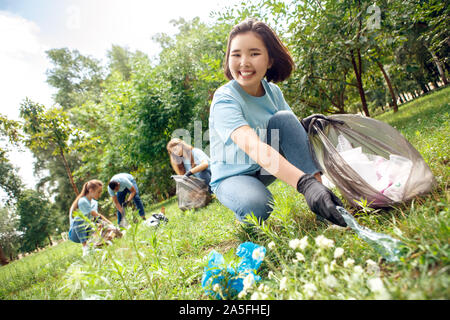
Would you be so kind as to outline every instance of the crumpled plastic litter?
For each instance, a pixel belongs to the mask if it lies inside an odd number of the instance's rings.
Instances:
[[[255,283],[261,280],[260,276],[256,275],[256,271],[260,266],[265,256],[266,248],[250,242],[246,242],[239,245],[235,254],[240,257],[240,258],[236,267],[236,261],[231,261],[226,265],[223,255],[214,250],[211,251],[208,256],[208,263],[204,270],[202,278],[202,286],[207,294],[217,299],[228,298],[232,298],[239,294],[244,288],[244,278],[252,273]],[[215,292],[209,288],[214,288],[214,284],[219,284],[221,288],[221,292]],[[227,278],[228,282],[224,283]]]
[[[396,262],[400,261],[400,258],[406,254],[407,248],[405,244],[399,240],[382,233],[376,232],[366,227],[359,225],[354,217],[349,213],[343,207],[337,206],[336,208],[341,214],[343,218],[349,227],[357,233],[359,237],[365,241],[379,253],[386,261],[391,262]]]
[[[399,155],[390,154],[389,159],[376,155],[363,153],[361,147],[354,148],[351,144],[343,135],[339,135],[336,149],[344,160],[368,183],[375,189],[383,194],[387,197],[396,202],[401,201],[403,197],[406,183],[410,174],[413,165],[412,161]]]
[[[161,222],[167,223],[168,222],[168,218],[162,213],[158,213],[156,214],[152,214],[152,216],[144,221],[143,224],[148,227],[155,227],[159,226]]]

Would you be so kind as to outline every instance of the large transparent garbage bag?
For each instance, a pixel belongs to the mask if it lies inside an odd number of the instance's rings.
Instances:
[[[351,114],[335,115],[327,117],[330,121],[322,119],[312,120],[308,130],[308,134],[315,159],[327,179],[338,188],[342,195],[352,206],[357,207],[356,201],[366,200],[369,205],[375,208],[388,207],[396,203],[407,201],[418,195],[429,193],[436,182],[430,169],[418,151],[393,127],[379,120]]]
[[[208,190],[208,187],[205,182],[201,179],[192,176],[188,177],[181,175],[175,175],[171,177],[176,181],[176,194],[178,198],[178,206],[182,211],[190,209],[203,207],[207,205],[211,200],[211,196]]]

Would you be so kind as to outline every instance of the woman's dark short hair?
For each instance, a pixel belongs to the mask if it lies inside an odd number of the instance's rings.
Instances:
[[[270,69],[267,70],[266,75],[267,81],[279,82],[288,78],[292,72],[295,66],[295,64],[288,50],[280,40],[274,31],[267,25],[265,23],[251,18],[244,21],[234,26],[229,35],[227,45],[227,49],[223,67],[224,67],[225,76],[230,80],[233,79],[228,65],[230,53],[230,44],[234,37],[241,33],[252,32],[256,33],[263,41],[268,51],[269,59],[271,59],[273,63]]]

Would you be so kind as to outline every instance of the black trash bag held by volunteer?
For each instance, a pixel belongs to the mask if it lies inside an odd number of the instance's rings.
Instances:
[[[352,114],[345,114],[325,116],[319,114],[308,117],[301,121],[308,134],[311,145],[312,153],[318,166],[328,181],[338,188],[344,198],[354,207],[358,207],[357,201],[366,200],[369,206],[375,208],[389,207],[394,204],[408,201],[416,196],[425,194],[431,191],[436,181],[429,167],[420,154],[395,128],[379,120]]]

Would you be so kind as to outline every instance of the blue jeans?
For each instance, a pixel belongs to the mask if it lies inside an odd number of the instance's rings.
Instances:
[[[198,172],[195,176],[203,180],[205,180],[204,181],[208,187],[208,190],[210,194],[212,193],[211,188],[209,184],[211,180],[211,172],[209,168],[208,168],[200,172]]]
[[[140,217],[145,217],[145,214],[144,207],[141,200],[139,196],[139,190],[137,186],[136,182],[133,178],[131,181],[133,185],[136,190],[136,193],[134,197],[133,196],[133,201],[138,209]],[[126,199],[127,194],[131,191],[127,188],[126,188],[122,191],[117,192],[117,198],[120,205],[122,206]],[[122,215],[119,210],[117,210],[118,222],[119,225],[122,219]]]
[[[84,221],[80,219],[75,219],[71,225],[70,228],[68,236],[70,240],[76,243],[82,243],[86,242],[92,233],[93,231],[91,227]]]
[[[273,196],[267,188],[277,178],[267,173],[263,168],[260,171],[252,175],[240,175],[229,177],[220,182],[216,190],[216,196],[221,203],[233,211],[239,221],[244,222],[246,216],[252,213],[257,217],[260,222],[267,219],[270,215],[273,209]],[[319,172],[311,155],[307,134],[303,127],[297,118],[292,112],[286,111],[279,111],[271,117],[268,124],[266,141],[289,161],[293,165],[306,173],[313,174]]]

